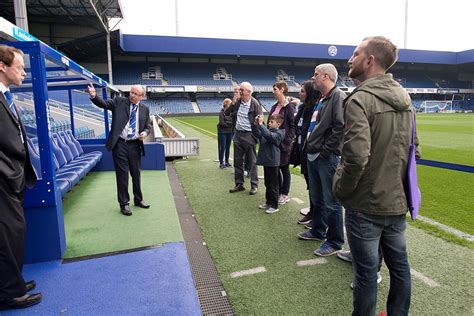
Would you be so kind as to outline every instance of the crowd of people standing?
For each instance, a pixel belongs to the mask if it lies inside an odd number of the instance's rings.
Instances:
[[[379,270],[383,258],[390,272],[390,289],[386,307],[388,315],[408,315],[411,295],[411,277],[407,256],[405,230],[405,216],[408,210],[406,191],[407,160],[412,130],[416,128],[412,123],[414,112],[409,96],[387,71],[397,62],[398,50],[388,38],[377,36],[364,39],[348,61],[349,75],[358,86],[348,96],[337,86],[338,72],[334,65],[327,63],[316,66],[313,77],[301,85],[299,105],[295,106],[293,101],[288,95],[288,84],[281,80],[272,85],[276,101],[268,112],[268,120],[265,125],[261,103],[252,96],[253,88],[249,82],[243,82],[233,100],[226,99],[219,117],[219,134],[227,121],[232,123],[230,129],[233,134],[234,150],[235,186],[228,191],[233,194],[244,190],[244,168],[249,170],[251,188],[249,193],[254,196],[258,190],[257,164],[264,166],[265,202],[258,206],[270,215],[279,211],[278,206],[288,202],[291,180],[289,165],[300,165],[309,191],[310,206],[298,223],[305,225],[309,229],[298,234],[298,239],[322,242],[313,254],[324,257],[337,254],[343,260],[352,262],[354,272],[353,293],[353,315],[376,315],[377,284],[381,281]],[[219,156],[220,166],[228,164],[228,152],[224,162],[221,147],[230,143],[219,141]],[[344,224],[350,251],[341,252],[345,241]],[[258,156],[256,151],[258,141],[260,145]],[[345,220],[342,216],[345,207]]]

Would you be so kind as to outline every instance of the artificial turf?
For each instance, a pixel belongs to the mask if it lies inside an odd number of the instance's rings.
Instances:
[[[142,171],[142,189],[145,201],[151,205],[150,209],[143,209],[133,206],[133,195],[131,194],[132,202],[130,206],[133,213],[132,217],[121,215],[116,195],[115,178],[115,172],[92,172],[80,182],[80,187],[67,194],[63,202],[63,207],[67,246],[64,258],[71,258],[105,253],[156,245],[166,242],[183,241],[174,202],[166,171]],[[130,182],[130,192],[132,187]]]
[[[454,114],[417,114],[417,131],[419,136],[422,152],[422,158],[432,160],[474,166],[474,114],[463,114],[458,113]]]
[[[253,197],[248,194],[249,185],[247,180],[247,191],[233,194],[227,192],[234,185],[232,169],[220,170],[214,160],[217,155],[217,144],[213,138],[172,119],[172,123],[187,136],[198,136],[200,140],[200,156],[181,161],[177,161],[175,165],[182,185],[203,233],[203,237],[213,258],[231,303],[238,315],[257,314],[267,315],[278,314],[349,315],[352,307],[352,292],[349,285],[353,277],[350,264],[329,256],[326,264],[302,267],[295,266],[297,261],[317,258],[311,253],[321,243],[297,240],[296,234],[305,229],[295,223],[300,216],[297,210],[307,205],[307,193],[303,177],[293,176],[290,196],[299,198],[306,203],[300,204],[294,201],[280,207],[280,212],[269,216],[256,207],[264,200],[264,187],[261,183],[259,193]],[[436,281],[440,286],[433,289],[414,277],[411,315],[426,315],[469,314],[474,309],[471,262],[474,258],[474,250],[459,246],[432,236],[417,228],[408,225],[407,235],[411,268]],[[389,280],[388,272],[384,266],[382,273],[384,281],[380,284],[377,311],[385,310]],[[232,279],[230,273],[263,266],[268,272]]]
[[[470,173],[418,165],[417,169],[419,174],[419,184],[423,197],[421,214],[439,222],[470,234],[474,234],[474,219],[472,207],[474,200],[473,196],[469,193],[473,183],[474,176]],[[474,115],[470,114],[417,114],[417,129],[421,144],[423,158],[433,160],[455,163],[474,165],[473,159],[474,153]],[[200,116],[198,117],[181,117],[177,119],[200,132],[204,129],[208,131],[205,135],[216,134],[215,124],[218,120],[217,116]]]

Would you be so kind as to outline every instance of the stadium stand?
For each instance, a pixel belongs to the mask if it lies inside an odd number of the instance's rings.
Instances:
[[[209,97],[197,97],[198,105],[202,113],[216,113],[220,111],[222,107],[223,98]]]

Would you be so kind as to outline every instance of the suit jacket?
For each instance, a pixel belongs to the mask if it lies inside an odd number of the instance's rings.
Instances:
[[[115,146],[122,132],[130,118],[130,109],[131,103],[129,99],[124,97],[115,97],[114,99],[104,100],[97,95],[91,100],[96,106],[112,111],[112,124],[110,133],[106,143],[107,150],[111,151]],[[140,103],[138,109],[139,127],[138,134],[145,131],[148,135],[151,130],[151,122],[148,107]],[[143,142],[141,140],[140,142],[143,151]]]
[[[8,185],[11,191],[17,195],[22,196],[25,184],[29,187],[33,186],[37,178],[29,157],[25,130],[20,119],[13,114],[8,106],[4,95],[0,92],[0,125],[2,129],[2,135],[0,138],[0,176]]]

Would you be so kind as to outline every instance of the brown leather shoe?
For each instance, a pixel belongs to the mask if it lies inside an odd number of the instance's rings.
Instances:
[[[132,214],[132,212],[129,206],[130,205],[124,205],[120,207],[121,211],[122,214],[127,216],[131,216]]]
[[[32,281],[29,281],[25,283],[26,291],[29,292],[36,288],[36,284],[34,280],[30,280]]]
[[[32,294],[27,294],[21,297],[0,300],[0,310],[16,309],[25,308],[35,305],[41,302],[42,298],[42,294],[40,293],[36,293]]]
[[[236,185],[235,187],[229,190],[230,193],[234,193],[242,191],[245,191],[245,187],[242,185]]]
[[[134,205],[139,207],[142,208],[146,209],[150,208],[150,205],[145,203],[143,200],[142,201],[136,202],[134,202]]]

